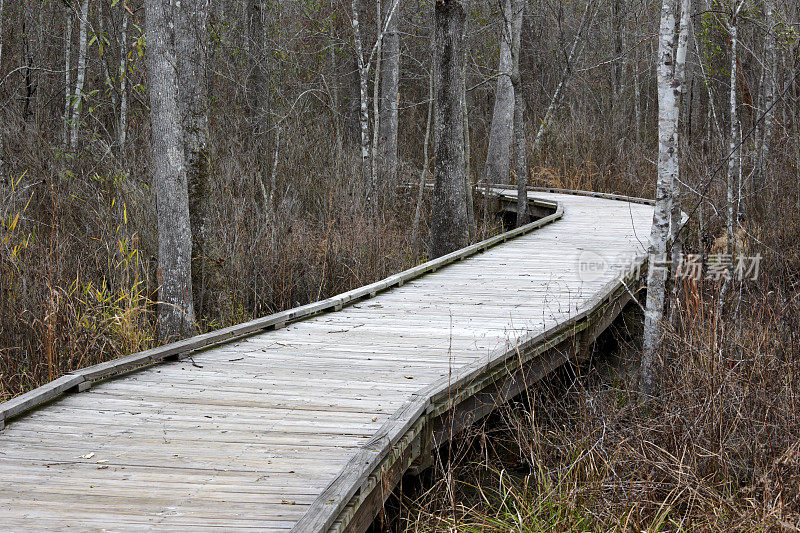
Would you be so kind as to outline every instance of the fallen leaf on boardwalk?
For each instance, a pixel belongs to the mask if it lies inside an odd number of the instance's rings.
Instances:
[[[96,453],[92,452],[78,457],[76,458],[85,459],[91,459],[95,454]]]
[[[408,379],[413,379],[413,376],[411,375],[406,375],[405,378]]]
[[[290,505],[295,505],[296,503],[295,501],[291,500],[289,500],[283,499],[281,503],[283,504]]]

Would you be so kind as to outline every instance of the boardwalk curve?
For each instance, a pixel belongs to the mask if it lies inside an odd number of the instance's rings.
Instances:
[[[638,287],[653,210],[650,204],[628,199],[533,191],[540,207],[553,213],[538,223],[434,262],[329,300],[76,373],[0,406],[0,421],[8,424],[0,433],[0,529],[9,531],[77,529],[99,531],[185,530],[363,531],[397,479],[412,463],[424,464],[428,453],[452,428],[464,427],[584,349],[606,327]],[[190,357],[168,362],[165,358],[194,350]],[[499,191],[511,201],[514,191]],[[114,378],[92,381],[133,369]]]

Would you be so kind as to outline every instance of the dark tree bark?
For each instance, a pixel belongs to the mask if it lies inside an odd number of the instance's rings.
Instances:
[[[169,32],[172,9],[168,0],[146,0],[146,57],[148,68],[149,96],[151,111],[151,169],[158,216],[158,270],[159,296],[158,315],[159,337],[166,341],[190,335],[194,332],[194,309],[192,295],[191,262],[191,235],[187,183],[179,105],[177,96],[176,59],[171,43],[172,37]]]
[[[209,158],[208,87],[206,76],[206,60],[208,48],[208,32],[209,0],[183,0],[175,6],[175,44],[179,90],[179,106],[182,117],[185,165],[189,190],[189,206],[192,236],[192,276],[195,293],[195,310],[202,316],[208,279],[207,264],[207,238],[209,218]]]
[[[468,245],[468,225],[465,198],[464,124],[462,107],[463,45],[463,31],[466,18],[466,0],[437,0],[435,7],[435,92],[438,135],[434,158],[435,183],[431,227],[431,257],[438,257]]]

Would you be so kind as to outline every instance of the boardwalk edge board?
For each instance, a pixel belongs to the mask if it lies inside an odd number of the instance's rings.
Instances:
[[[419,431],[418,426],[427,424],[499,378],[497,374],[507,374],[590,327],[593,323],[592,317],[603,311],[627,291],[630,286],[642,279],[630,275],[610,281],[589,300],[581,313],[543,332],[524,337],[515,345],[494,350],[487,360],[481,360],[465,367],[452,376],[447,376],[412,395],[413,399],[403,406],[383,425],[372,439],[345,465],[340,473],[314,502],[292,529],[292,533],[329,531],[338,520],[343,523],[334,530],[347,529],[346,517],[340,517],[348,509],[356,510],[360,503],[354,500],[366,498],[374,485],[370,480],[378,476],[375,471],[389,468],[384,462],[390,452],[395,459],[402,455],[404,444],[410,445],[414,438],[408,438],[409,432]],[[636,259],[642,270],[632,269],[632,272],[642,272],[646,265],[646,255]]]
[[[500,244],[508,240],[528,233],[563,218],[563,207],[560,203],[542,199],[530,198],[530,205],[553,210],[553,213],[528,224],[479,242],[373,283],[323,300],[236,325],[203,334],[162,346],[118,358],[69,373],[29,392],[0,404],[0,431],[12,419],[70,392],[78,392],[88,389],[91,381],[105,379],[136,369],[142,368],[168,360],[183,357],[194,351],[221,344],[268,329],[284,327],[287,323],[310,317],[323,312],[338,310],[352,303],[373,297],[378,293],[395,286],[401,286],[407,282]],[[512,196],[502,191],[501,196]]]

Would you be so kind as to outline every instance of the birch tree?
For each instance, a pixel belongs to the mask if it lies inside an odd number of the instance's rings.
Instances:
[[[158,324],[160,337],[166,341],[193,334],[194,329],[194,309],[192,296],[191,255],[192,244],[181,116],[178,101],[175,54],[171,44],[171,6],[168,0],[146,0],[145,5],[149,96],[151,111],[151,169],[158,216],[158,259],[157,276],[159,287]]]
[[[184,154],[189,194],[189,208],[192,234],[193,284],[195,291],[195,306],[198,313],[203,314],[207,276],[206,268],[207,240],[209,217],[209,147],[208,100],[206,72],[206,57],[208,49],[208,30],[209,0],[181,0],[175,4],[176,31],[174,40],[177,60],[177,70],[179,90],[179,105],[182,121]]]
[[[683,146],[679,137],[679,129],[676,124],[675,135],[675,149],[679,151],[673,182],[670,229],[671,251],[671,266],[673,274],[677,272],[678,267],[682,253],[682,243],[680,230],[683,216],[683,212],[681,208],[681,165],[683,154]],[[683,99],[685,90],[686,68],[686,61],[689,37],[691,0],[681,0],[680,9],[680,17],[677,46],[675,56],[674,76],[676,87],[676,105],[679,111],[683,108]],[[678,294],[678,282],[673,276],[671,294],[675,302]],[[672,307],[671,312],[671,320],[677,320],[676,308]]]
[[[122,23],[120,33],[120,54],[118,71],[120,92],[119,122],[118,133],[118,143],[121,151],[124,151],[127,135],[127,121],[128,105],[127,82],[127,67],[128,59],[127,42],[128,20],[128,9],[127,5],[123,4],[122,9]]]
[[[435,87],[437,138],[434,157],[435,182],[431,226],[431,257],[438,257],[468,245],[468,227],[465,198],[464,124],[462,106],[463,46],[467,0],[436,0],[434,15],[435,37]]]
[[[391,0],[383,25],[379,26],[379,30],[374,44],[367,55],[365,54],[360,26],[360,0],[351,0],[351,25],[353,30],[355,51],[359,81],[359,110],[361,171],[367,204],[377,213],[377,173],[372,171],[372,167],[370,159],[369,114],[369,77],[373,62],[380,50],[388,25],[394,17],[399,0]]]
[[[72,32],[72,11],[69,7],[66,11],[66,19],[64,35],[65,42],[64,69],[65,84],[64,87],[64,105],[62,129],[62,135],[63,151],[67,152],[71,145],[70,137],[71,127],[71,112],[72,100],[70,92],[71,80],[71,64]]]
[[[730,43],[730,80],[729,95],[730,117],[728,140],[729,147],[726,186],[726,220],[727,254],[732,257],[735,244],[735,226],[737,222],[736,211],[736,193],[740,160],[739,153],[739,127],[737,85],[738,77],[738,20],[739,14],[746,0],[737,0],[732,7],[732,12],[729,23]],[[719,308],[721,312],[733,270],[732,262],[724,279],[719,298]]]
[[[485,165],[484,170],[484,181],[487,188],[497,184],[509,184],[510,152],[513,134],[514,108],[514,89],[512,81],[514,62],[512,47],[513,43],[513,36],[514,2],[510,0],[502,0],[500,51],[495,98]]]
[[[666,257],[672,201],[672,189],[678,166],[678,147],[676,143],[679,113],[678,100],[680,85],[675,76],[675,28],[677,0],[662,0],[657,73],[658,97],[658,159],[656,201],[650,239],[646,310],[645,311],[644,344],[640,372],[640,389],[646,394],[653,395],[656,388],[658,349],[661,340],[665,298],[665,290],[668,272]]]
[[[80,118],[83,100],[83,90],[85,82],[86,70],[87,43],[88,13],[89,4],[88,0],[83,0],[79,17],[79,44],[75,89],[72,96],[72,108],[70,142],[69,145],[70,151],[74,151],[77,146],[80,123]]]

